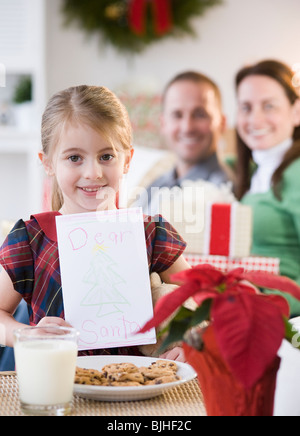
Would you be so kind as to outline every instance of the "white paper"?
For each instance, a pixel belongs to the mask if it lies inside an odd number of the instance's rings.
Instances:
[[[56,217],[59,253],[65,314],[65,319],[80,332],[79,350],[107,348],[149,344],[157,343],[154,329],[144,334],[136,334],[143,325],[153,316],[153,312],[146,246],[142,208],[132,208],[113,211],[68,215]]]

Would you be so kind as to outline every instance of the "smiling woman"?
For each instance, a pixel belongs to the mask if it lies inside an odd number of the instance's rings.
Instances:
[[[238,90],[238,117],[237,121],[240,136],[243,140],[252,151],[271,149],[286,140],[292,138],[294,130],[299,121],[299,111],[300,101],[298,100],[292,104],[289,100],[284,89],[276,80],[266,76],[260,75],[246,77],[240,84]]]
[[[293,81],[294,73],[290,67],[278,61],[267,60],[252,66],[246,67],[239,71],[236,77],[236,83],[238,106],[237,126],[238,150],[238,159],[237,172],[238,180],[236,188],[237,197],[241,198],[249,190],[251,183],[251,168],[249,164],[252,158],[253,151],[271,149],[287,140],[291,140],[287,155],[283,154],[273,172],[273,187],[276,191],[276,185],[281,182],[282,171],[292,162],[300,157],[300,109],[299,88],[295,88]]]
[[[280,62],[271,60],[261,62],[255,65],[244,68],[238,73],[236,78],[238,109],[237,123],[238,143],[238,156],[236,193],[243,203],[252,206],[254,214],[254,224],[252,253],[256,255],[275,257],[280,258],[280,265],[281,274],[285,275],[300,283],[300,195],[298,187],[298,183],[300,168],[300,100],[297,89],[293,83],[294,72],[286,65]],[[296,315],[300,314],[300,304],[290,299],[292,314]],[[256,169],[251,174],[251,167]]]

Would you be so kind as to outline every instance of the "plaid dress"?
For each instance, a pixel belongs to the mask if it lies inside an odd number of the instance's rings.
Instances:
[[[55,217],[60,214],[56,212],[49,212],[32,216],[30,220],[26,222],[19,220],[9,234],[0,250],[0,263],[9,275],[17,292],[21,294],[28,306],[31,325],[36,325],[43,317],[50,316],[64,318],[64,309],[62,292]],[[186,244],[171,225],[160,216],[153,217],[145,217],[144,221],[149,273],[155,272],[160,273],[168,269],[179,257],[184,251]],[[125,349],[111,350],[97,350],[92,354],[137,354],[135,347]]]

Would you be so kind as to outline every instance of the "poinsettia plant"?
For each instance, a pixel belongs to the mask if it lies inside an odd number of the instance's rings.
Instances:
[[[288,321],[290,309],[286,299],[282,296],[273,294],[263,294],[258,288],[267,288],[288,293],[300,301],[300,287],[290,279],[284,277],[262,272],[246,272],[241,267],[225,274],[210,265],[200,265],[175,275],[171,278],[181,285],[178,289],[160,299],[156,305],[153,318],[141,329],[142,333],[158,326],[172,314],[177,311],[171,322],[163,332],[168,334],[163,344],[164,348],[176,341],[186,341],[199,350],[205,347],[205,335],[202,336],[199,329],[195,330],[203,321],[208,321],[213,330],[222,357],[236,378],[246,388],[250,388],[259,380],[275,358],[284,338],[291,342],[295,334],[292,324]],[[198,306],[195,311],[187,309],[183,305],[191,296]],[[193,329],[196,335],[186,335]]]

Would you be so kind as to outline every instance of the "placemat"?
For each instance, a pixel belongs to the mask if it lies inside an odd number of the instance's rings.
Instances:
[[[128,402],[101,402],[89,400],[74,396],[72,416],[178,416],[205,416],[206,414],[203,402],[203,398],[196,379],[193,381],[172,389],[160,396],[149,400]],[[15,373],[0,373],[0,416],[23,416],[20,407],[18,395],[18,383]]]

